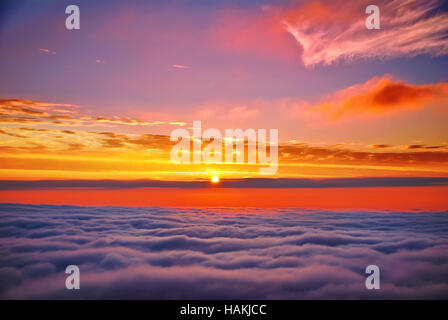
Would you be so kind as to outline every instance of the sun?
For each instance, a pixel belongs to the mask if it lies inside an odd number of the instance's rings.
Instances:
[[[218,183],[219,181],[219,177],[215,175],[216,176],[213,176],[211,180],[213,184],[214,183]]]

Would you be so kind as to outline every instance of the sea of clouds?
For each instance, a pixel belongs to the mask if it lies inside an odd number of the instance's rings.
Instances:
[[[372,299],[379,298],[448,298],[448,212],[321,211],[298,209],[233,209],[229,208],[179,209],[159,207],[144,208],[126,207],[94,207],[0,204],[0,299],[33,299],[37,298],[78,299],[140,298],[147,299],[323,299],[351,298]],[[381,273],[381,290],[367,290],[365,286],[365,267],[371,264],[379,266]],[[65,286],[65,267],[75,264],[79,266],[81,275],[81,290],[67,290]]]

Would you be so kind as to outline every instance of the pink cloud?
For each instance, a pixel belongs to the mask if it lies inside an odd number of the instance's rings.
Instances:
[[[381,30],[368,30],[365,26],[365,20],[367,16],[364,12],[367,5],[372,4],[368,1],[347,2],[343,1],[335,1],[330,3],[312,2],[298,8],[286,11],[283,22],[288,31],[303,48],[302,59],[305,66],[312,66],[318,64],[325,64],[329,65],[341,60],[349,61],[360,58],[367,59],[378,58],[382,59],[406,56],[411,57],[423,54],[434,56],[448,54],[448,39],[446,35],[448,31],[448,14],[443,12],[432,13],[441,3],[437,0],[395,0],[391,1],[379,1],[375,3],[380,9]]]
[[[52,54],[56,54],[56,52],[52,50],[44,48],[40,48],[39,51],[46,53]]]
[[[185,70],[190,69],[190,67],[185,65],[177,64],[172,64],[170,68],[167,70],[168,72],[172,71],[181,70]]]
[[[176,69],[189,69],[189,67],[184,65],[174,64],[171,66]]]
[[[340,60],[347,61],[358,59],[383,59],[401,57],[412,57],[423,54],[438,56],[448,54],[448,13],[436,11],[442,2],[438,0],[395,0],[391,1],[379,0],[374,3],[380,8],[381,30],[368,30],[364,24],[368,15],[364,12],[371,1],[350,1],[336,0],[334,1],[317,1],[295,2],[287,6],[277,6],[261,7],[257,10],[234,9],[224,13],[217,19],[216,25],[212,30],[212,41],[221,48],[248,52],[254,55],[272,56],[284,58],[300,56],[305,66],[309,67],[319,64],[330,65]]]
[[[255,10],[251,9],[235,8],[223,10],[217,18],[215,24],[210,30],[209,35],[209,39],[212,44],[219,49],[227,51],[245,53],[266,58],[278,57],[295,59],[300,48],[294,43],[294,39],[287,33],[285,27],[281,21],[282,17],[277,14],[278,8],[264,6]]]

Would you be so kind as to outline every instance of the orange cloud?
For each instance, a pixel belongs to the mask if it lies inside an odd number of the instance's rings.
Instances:
[[[0,129],[0,134],[9,136],[19,138],[27,138],[26,136],[14,133],[12,133],[8,131],[6,131],[2,129]]]
[[[412,150],[403,152],[395,150],[386,152],[373,152],[369,151],[327,146],[319,147],[313,146],[303,143],[298,144],[286,145],[279,146],[279,157],[281,161],[291,163],[308,163],[358,165],[387,166],[400,166],[404,167],[413,166],[423,166],[437,163],[447,167],[448,163],[448,157],[447,146],[434,146],[416,145],[406,146],[405,150]],[[390,148],[393,146],[383,145],[374,145],[374,149]],[[415,149],[424,150],[419,152]]]
[[[448,102],[448,83],[444,82],[424,85],[413,85],[398,81],[394,81],[388,76],[380,78],[375,77],[363,84],[358,84],[347,88],[337,92],[324,101],[311,107],[310,110],[319,112],[326,116],[331,120],[336,120],[358,115],[366,116],[383,114],[403,110],[419,109],[430,106],[437,106],[444,107]]]
[[[247,164],[239,165],[226,164],[208,165],[175,165],[170,162],[170,150],[174,144],[167,135],[147,134],[127,134],[109,131],[99,132],[75,130],[21,128],[5,128],[0,130],[0,168],[2,178],[71,178],[75,170],[78,177],[89,178],[122,178],[131,179],[157,176],[166,179],[190,179],[200,177],[208,177],[209,172],[218,171],[222,177],[247,177],[259,175],[259,169]],[[333,145],[323,144],[315,145],[294,142],[279,145],[279,169],[277,177],[332,176],[408,176],[412,175],[427,176],[439,176],[448,174],[448,144],[432,145],[417,144],[403,145],[363,145],[341,144]]]
[[[56,104],[29,100],[13,99],[4,99],[0,101],[0,123],[13,124],[30,124],[34,123],[39,124],[68,125],[114,125],[137,126],[155,126],[165,123],[162,121],[154,121],[150,122],[137,119],[122,117],[108,117],[100,116],[94,117],[79,111],[77,106],[66,104]]]
[[[160,121],[149,122],[136,119],[124,118],[118,118],[120,117],[113,118],[97,117],[94,121],[105,123],[119,124],[128,125],[134,125],[149,126],[153,126],[157,125],[164,124],[164,122]]]
[[[373,149],[383,149],[392,147],[392,146],[385,144],[374,144],[369,146]]]
[[[83,113],[74,106],[23,100],[1,100],[0,105],[0,121],[17,118],[26,124],[20,127],[8,122],[0,128],[0,175],[3,179],[16,178],[71,178],[74,173],[81,178],[122,178],[129,179],[155,177],[163,179],[191,179],[210,176],[210,172],[217,171],[223,178],[259,176],[259,168],[247,164],[241,165],[222,164],[212,165],[175,165],[171,163],[169,153],[175,142],[170,141],[165,129],[171,129],[169,122],[153,130],[163,134],[147,134],[129,133],[129,128],[121,125],[149,125],[143,121],[118,117],[91,116]],[[367,144],[346,142],[335,144],[321,142],[313,145],[304,143],[279,143],[279,169],[277,177],[330,176],[407,176],[412,175],[439,176],[448,174],[448,144],[439,139],[421,141],[414,138],[399,142],[382,137]],[[323,112],[328,116],[344,117],[362,114],[375,114],[410,108],[420,108],[427,104],[435,104],[447,98],[447,84],[443,83],[428,85],[410,85],[384,77],[373,79],[363,84],[359,84],[337,92],[321,104],[297,103],[292,101],[258,103],[238,105],[213,103],[218,121],[222,121],[232,114],[239,114],[239,118],[261,121],[263,110],[273,110],[297,108]],[[69,130],[60,125],[72,124]],[[45,128],[37,127],[46,121]]]

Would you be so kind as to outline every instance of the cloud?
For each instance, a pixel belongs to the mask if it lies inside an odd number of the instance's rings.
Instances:
[[[29,100],[19,99],[2,99],[0,102],[0,123],[19,124],[69,124],[78,121],[78,117],[84,118],[88,117],[79,112],[77,106],[68,104],[58,104]]]
[[[5,128],[0,130],[2,141],[0,148],[2,155],[1,168],[5,170],[45,170],[46,175],[41,177],[46,179],[54,177],[52,173],[55,169],[67,171],[66,179],[71,177],[73,171],[90,173],[95,171],[103,175],[92,178],[99,179],[108,177],[107,172],[133,173],[146,172],[146,178],[151,171],[160,180],[160,171],[167,172],[167,179],[173,179],[173,173],[186,174],[191,178],[190,173],[202,177],[209,178],[205,165],[201,167],[187,165],[181,166],[172,164],[169,160],[169,153],[176,142],[170,141],[169,135],[157,134],[128,134],[111,131],[95,131],[31,128]],[[376,144],[372,145],[328,144],[311,144],[291,141],[287,143],[280,143],[278,148],[280,177],[322,176],[321,168],[325,166],[328,177],[341,176],[349,177],[360,176],[378,176],[379,169],[388,177],[444,175],[447,171],[448,157],[448,144],[434,144],[412,143],[401,145]],[[229,169],[243,173],[248,169],[248,165],[234,166],[225,163],[216,165],[215,170],[222,173],[224,178],[238,178],[242,175],[227,175]],[[145,177],[137,175],[128,177],[132,179]],[[252,173],[244,176],[253,177]],[[122,156],[125,151],[128,157]],[[34,154],[33,158],[26,154]],[[341,175],[341,168],[345,171]]]
[[[332,121],[355,116],[362,116],[367,117],[403,111],[418,110],[430,106],[437,107],[441,109],[448,103],[448,83],[444,82],[422,85],[415,85],[407,84],[401,81],[395,81],[389,76],[375,77],[362,84],[357,84],[336,92],[323,101],[308,108],[308,110],[320,113]]]
[[[36,101],[20,99],[2,99],[0,102],[0,123],[17,124],[41,124],[64,125],[113,125],[136,126],[157,126],[165,123],[162,121],[146,121],[125,117],[121,117],[115,116],[111,117],[99,116],[94,116],[81,112],[78,106],[67,104],[59,104]]]
[[[444,145],[434,145],[430,146],[424,145],[418,144],[420,145],[410,145],[406,146],[406,149],[416,149],[431,150],[444,149],[448,149],[448,146]]]
[[[131,135],[122,134],[111,132],[98,132],[93,135],[100,136],[102,147],[109,148],[124,147],[135,150],[143,148],[146,149],[156,149],[165,151],[169,151],[175,143],[170,140],[170,137],[165,135],[149,134],[144,134],[129,136]]]
[[[443,1],[438,0],[411,0],[407,1],[395,0],[391,1],[379,0],[375,3],[380,9],[381,30],[368,30],[365,25],[365,21],[368,16],[365,12],[367,6],[373,4],[369,1],[321,1],[311,0],[309,1],[292,1],[279,5],[262,6],[258,8],[235,8],[222,12],[211,31],[210,41],[221,48],[236,51],[245,51],[255,56],[273,57],[294,60],[289,58],[300,56],[304,65],[310,67],[320,64],[330,65],[340,61],[350,62],[357,59],[388,59],[400,57],[413,57],[424,54],[435,56],[448,54],[448,13],[439,9]]]
[[[25,138],[26,140],[27,136],[22,135],[9,132],[2,129],[0,129],[0,134],[7,135],[12,137],[21,138]]]
[[[185,70],[191,68],[188,66],[177,64],[173,64],[169,70],[168,68],[168,71],[175,70]]]
[[[226,50],[232,52],[237,52],[248,53],[253,56],[267,58],[279,58],[286,59],[294,61],[298,54],[299,50],[294,40],[287,31],[282,21],[282,16],[277,13],[283,9],[272,6],[269,7],[265,6],[256,8],[244,8],[236,7],[221,10],[209,32],[209,39],[212,44],[221,50]]]
[[[283,12],[283,21],[288,31],[303,48],[302,59],[305,66],[312,66],[318,64],[332,64],[340,60],[351,61],[357,59],[378,59],[402,57],[412,57],[423,54],[434,56],[444,55],[448,53],[448,13],[436,10],[442,3],[438,0],[412,0],[404,2],[400,0],[384,1],[379,0],[375,3],[380,9],[381,30],[367,30],[365,26],[365,8],[371,3],[367,1],[358,1],[354,2],[340,1],[325,2],[319,1],[310,1],[298,7],[292,7]]]
[[[45,178],[55,178],[65,170],[68,178],[76,171],[86,175],[93,175],[94,171],[103,172],[101,178],[105,178],[106,172],[112,171],[119,175],[127,174],[129,179],[142,178],[151,172],[159,179],[177,174],[192,178],[192,174],[209,177],[206,166],[176,166],[169,161],[169,152],[174,144],[166,133],[175,125],[185,125],[189,123],[168,120],[164,121],[147,121],[127,117],[92,115],[77,106],[16,99],[0,100],[0,122],[7,124],[0,131],[2,142],[0,149],[2,153],[1,169],[10,171],[18,179],[22,169],[36,175],[38,171],[45,172]],[[272,119],[273,110],[283,110],[279,121],[289,120],[296,135],[300,130],[299,126],[294,127],[292,116],[301,117],[306,121],[313,120],[337,125],[340,120],[366,117],[369,121],[371,117],[422,110],[432,112],[442,120],[444,107],[448,101],[448,84],[443,82],[434,84],[412,85],[385,76],[373,78],[365,83],[357,84],[334,93],[318,103],[300,103],[293,99],[274,101],[254,101],[247,103],[210,103],[197,106],[195,118],[201,114],[216,115],[203,118],[204,127],[223,126],[230,120],[235,128],[256,127]],[[325,176],[375,176],[382,174],[389,176],[409,176],[412,170],[414,176],[442,175],[447,172],[448,156],[448,145],[435,136],[430,138],[428,144],[412,139],[391,143],[389,138],[372,138],[367,146],[362,144],[296,143],[279,143],[279,177],[322,176],[325,165]],[[213,169],[229,177],[254,176],[255,166],[220,164]],[[164,134],[138,134],[141,130],[149,127],[157,127],[156,131]],[[130,126],[135,128],[135,133],[129,133]],[[282,122],[279,127],[288,129]],[[21,127],[8,125],[21,124]],[[45,123],[46,129],[40,128]]]
[[[219,188],[324,188],[342,188],[377,187],[444,186],[448,186],[448,178],[442,177],[377,177],[373,178],[337,178],[315,179],[279,178],[264,178],[228,179],[221,181],[219,185],[213,187],[214,189]],[[192,189],[197,188],[201,189],[210,187],[210,182],[207,180],[183,181],[166,181],[143,179],[141,180],[32,180],[8,180],[0,181],[0,190],[26,190],[56,188],[84,188],[123,189],[146,188],[181,188]]]
[[[228,208],[210,209],[168,208],[90,207],[0,204],[0,239],[2,258],[0,262],[0,297],[4,299],[23,298],[105,299],[109,298],[178,299],[274,299],[394,298],[434,298],[445,299],[448,295],[448,261],[447,212],[349,212],[290,209],[236,209]],[[81,272],[81,290],[76,292],[65,290],[65,267],[71,264],[79,265]],[[365,289],[365,266],[375,264],[381,268],[381,290],[371,291]]]
[[[180,126],[182,127],[188,124],[186,122],[172,121],[173,122],[169,122],[169,124],[175,126]]]
[[[249,119],[255,117],[259,114],[259,110],[257,109],[249,109],[245,106],[239,106],[232,108],[228,113],[228,118],[231,119],[237,118],[243,120]]]
[[[352,149],[340,147],[324,146],[314,146],[303,143],[295,143],[297,144],[283,145],[279,145],[279,155],[280,163],[315,163],[326,164],[324,163],[345,164],[372,165],[378,166],[397,165],[404,166],[435,163],[444,164],[448,163],[448,153],[445,146],[441,146],[437,148],[433,146],[422,146],[419,148],[408,148],[407,145],[404,149],[410,151],[403,151],[400,146],[397,151],[397,149],[385,151],[377,151],[373,152],[360,149]],[[374,149],[385,149],[388,145],[381,145]]]
[[[376,149],[381,149],[393,147],[391,145],[381,144],[374,144],[370,146],[371,148]]]
[[[105,123],[119,124],[126,125],[131,125],[150,126],[154,126],[159,125],[165,123],[162,121],[156,121],[152,122],[142,121],[137,119],[123,118],[118,117],[114,118],[97,117],[94,121]]]
[[[52,55],[56,54],[56,52],[52,50],[44,48],[40,48],[39,51],[50,54],[54,54]]]

